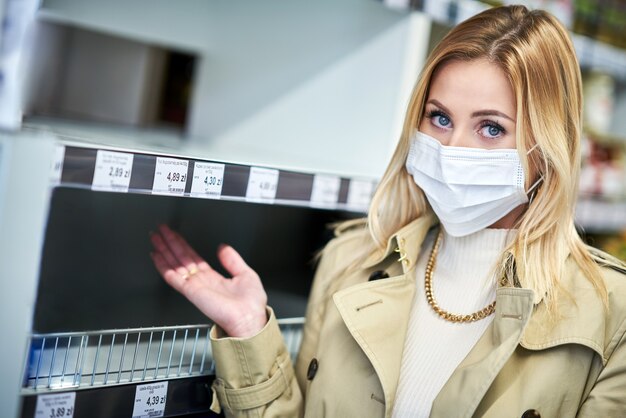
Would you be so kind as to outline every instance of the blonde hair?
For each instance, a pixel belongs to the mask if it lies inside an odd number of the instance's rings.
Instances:
[[[370,256],[381,251],[395,232],[418,217],[426,216],[431,210],[423,194],[405,168],[411,138],[421,121],[433,74],[442,64],[451,60],[469,61],[476,59],[486,59],[500,67],[508,77],[516,98],[517,148],[526,173],[535,173],[535,178],[526,177],[526,189],[539,178],[543,178],[525,212],[516,222],[517,235],[503,253],[499,271],[509,277],[514,274],[522,286],[533,289],[538,297],[545,299],[549,313],[556,313],[559,282],[565,271],[565,261],[570,255],[594,287],[607,307],[608,301],[607,292],[598,263],[619,265],[619,261],[609,258],[584,244],[574,227],[574,210],[577,199],[580,156],[582,93],[580,70],[573,46],[566,31],[556,18],[541,10],[529,11],[525,6],[510,6],[489,9],[463,22],[451,30],[430,54],[411,96],[400,140],[372,199],[367,221],[371,241],[340,269],[344,271],[355,267]],[[528,156],[526,152],[536,145]]]

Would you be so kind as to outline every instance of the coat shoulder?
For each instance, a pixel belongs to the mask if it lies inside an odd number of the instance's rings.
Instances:
[[[615,347],[614,342],[622,339],[626,329],[626,270],[624,264],[606,263],[601,260],[598,263],[608,298],[608,305],[604,310],[604,321],[605,335],[604,342],[605,356],[609,357],[612,353]],[[599,295],[596,300],[604,306]],[[583,276],[584,280],[591,285],[588,279]],[[594,288],[594,293],[597,293]],[[579,270],[581,275],[583,273]]]
[[[602,272],[609,299],[609,310],[611,314],[626,319],[626,268],[623,266],[601,266],[601,272]]]
[[[602,278],[602,282],[606,288],[609,299],[609,305],[612,305],[626,316],[626,264],[612,263],[602,260],[608,260],[608,257],[602,257],[603,253],[598,251],[597,254],[601,258],[597,262]],[[593,286],[592,282],[588,279],[583,270],[574,260],[570,259],[568,263],[572,269],[570,275],[573,281],[569,282],[569,286],[573,286],[574,289],[581,290],[579,289],[588,290],[593,289],[596,296],[597,301],[601,303],[601,298]]]
[[[349,252],[353,251],[355,246],[362,245],[368,240],[371,239],[368,230],[366,217],[357,219],[346,221],[338,225],[334,230],[334,238],[330,240],[323,252],[337,251],[342,252]]]
[[[598,265],[602,274],[609,298],[609,304],[617,304],[617,306],[621,307],[621,311],[626,315],[626,263],[616,259],[608,254],[602,251],[595,249],[594,254]]]

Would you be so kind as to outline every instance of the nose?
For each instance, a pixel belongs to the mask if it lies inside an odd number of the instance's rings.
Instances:
[[[458,147],[468,146],[466,139],[463,134],[461,129],[454,129],[452,133],[447,139],[446,143],[442,144],[444,145]]]

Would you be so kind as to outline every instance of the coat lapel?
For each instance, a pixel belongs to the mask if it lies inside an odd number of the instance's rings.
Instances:
[[[368,358],[372,364],[380,380],[385,398],[385,415],[389,417],[395,396],[406,332],[415,290],[415,283],[411,275],[402,274],[388,279],[360,284],[336,293],[333,297],[336,306],[347,328]]]
[[[415,291],[415,262],[425,236],[435,220],[432,214],[426,214],[403,228],[390,238],[384,252],[364,264],[364,268],[379,266],[392,256],[391,266],[386,269],[392,278],[357,284],[333,294],[334,302],[347,328],[372,364],[380,380],[385,398],[385,416],[390,416],[395,397],[406,333]]]
[[[532,313],[534,292],[528,289],[510,288],[499,288],[497,292],[495,317],[489,327],[470,352],[453,373],[436,398],[431,411],[431,417],[471,417],[493,381],[520,342],[524,331]]]

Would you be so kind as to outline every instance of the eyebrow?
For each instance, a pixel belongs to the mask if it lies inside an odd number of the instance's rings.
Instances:
[[[507,119],[514,123],[516,122],[510,117],[504,113],[501,112],[496,110],[480,110],[482,111],[477,111],[472,113],[471,116],[472,118],[476,117],[485,116],[499,116]]]
[[[488,109],[486,110],[482,110],[474,112],[471,115],[472,118],[484,116],[499,116],[507,119],[514,123],[516,121],[504,113],[496,110]],[[432,104],[440,108],[445,112],[449,114],[452,114],[442,103],[435,99],[431,99],[426,103]]]

